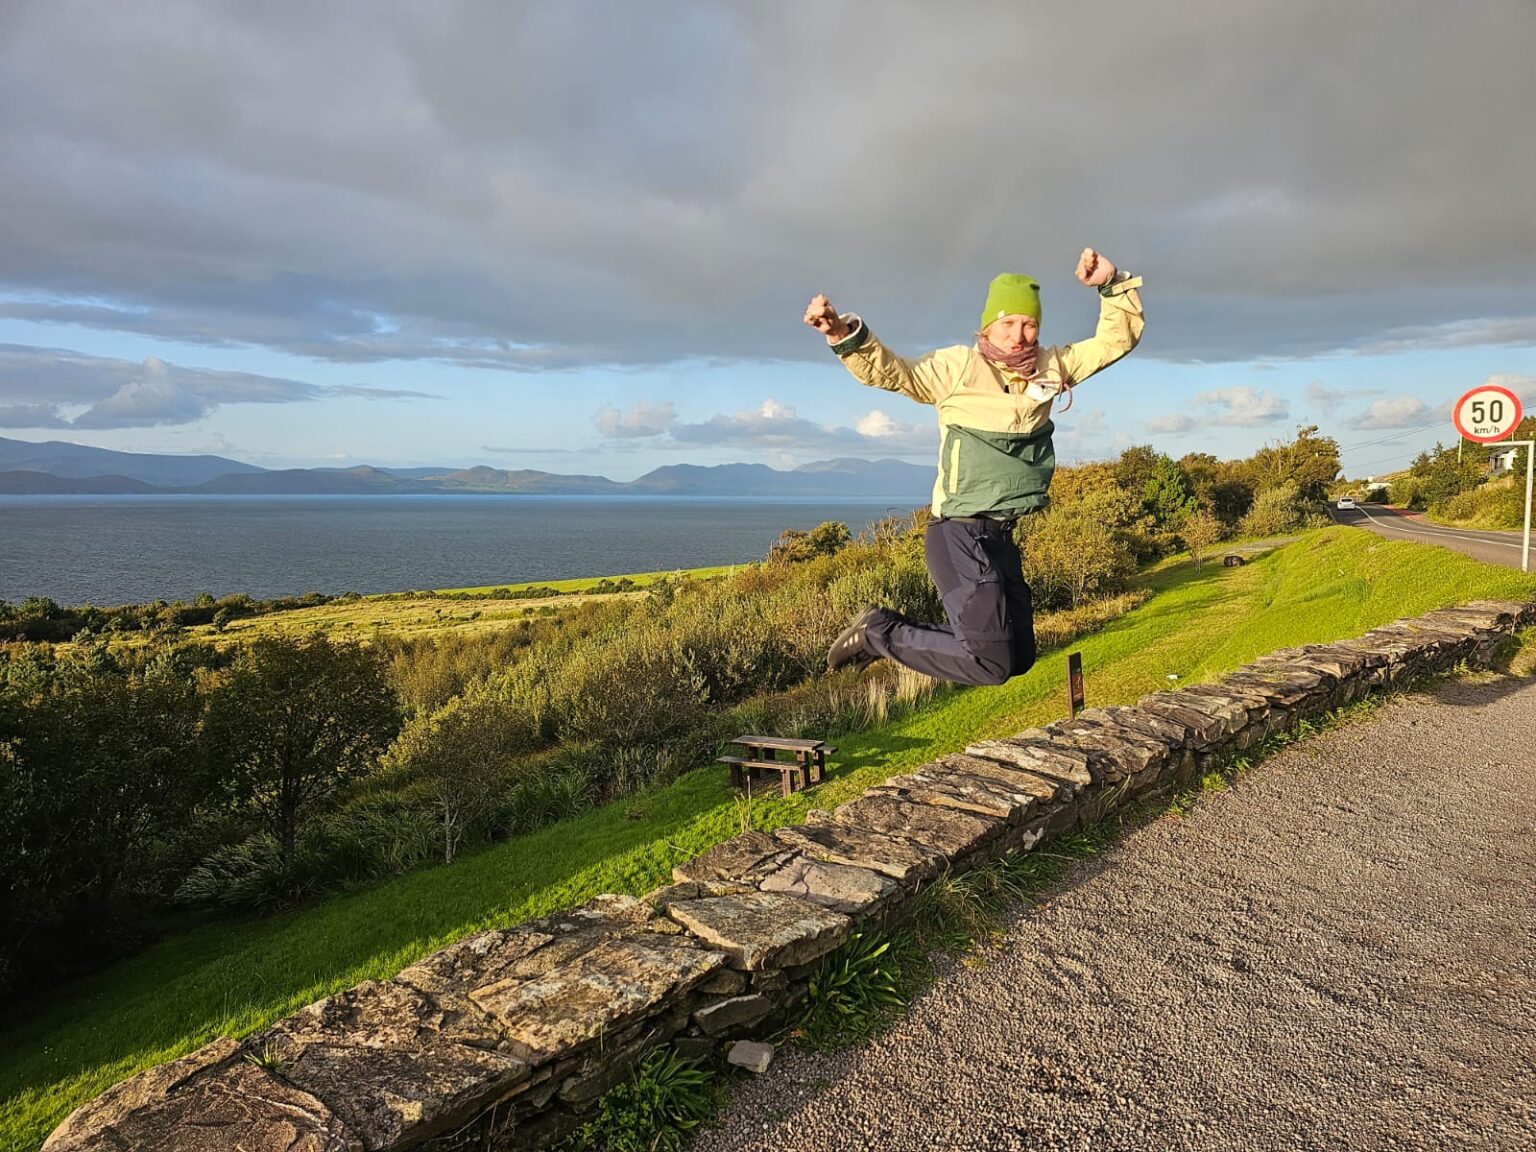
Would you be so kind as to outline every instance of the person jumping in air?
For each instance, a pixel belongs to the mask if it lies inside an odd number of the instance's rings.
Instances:
[[[1091,248],[1082,251],[1076,278],[1100,291],[1100,315],[1095,336],[1077,343],[1042,348],[1038,343],[1041,314],[1038,282],[1024,275],[1003,274],[991,281],[975,344],[941,348],[910,362],[891,352],[856,314],[840,314],[823,294],[812,298],[804,322],[825,334],[834,352],[859,382],[937,406],[941,436],[939,468],[925,540],[925,560],[945,609],[948,625],[918,624],[887,608],[866,608],[832,644],[826,661],[829,671],[885,657],[936,678],[974,685],[997,685],[1030,669],[1036,656],[1031,595],[1012,530],[1020,517],[1045,509],[1055,462],[1051,413],[1054,399],[1127,354],[1138,344],[1145,322],[1138,290],[1141,283]]]

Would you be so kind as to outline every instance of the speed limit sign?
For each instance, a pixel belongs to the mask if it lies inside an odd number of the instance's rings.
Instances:
[[[1456,428],[1465,439],[1481,443],[1491,443],[1505,438],[1517,427],[1522,418],[1521,402],[1514,393],[1501,386],[1485,384],[1466,393],[1455,404],[1453,418]]]

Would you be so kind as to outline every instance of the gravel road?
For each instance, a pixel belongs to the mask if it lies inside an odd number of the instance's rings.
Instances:
[[[1536,680],[1456,681],[1388,704],[1371,718],[1306,742],[1258,766],[1225,792],[1204,797],[1189,816],[1159,818],[1076,870],[1044,904],[1022,911],[984,963],[952,963],[891,1034],[862,1049],[825,1056],[784,1048],[768,1073],[739,1087],[718,1125],[695,1141],[694,1150],[1166,1149],[1536,1149]]]

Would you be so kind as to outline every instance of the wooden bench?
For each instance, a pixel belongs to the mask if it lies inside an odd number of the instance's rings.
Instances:
[[[836,752],[836,748],[818,740],[742,735],[730,741],[746,750],[746,756],[719,756],[716,761],[730,765],[732,784],[738,788],[744,787],[759,774],[772,770],[780,772],[781,793],[786,797],[798,789],[804,789],[824,779],[826,756]],[[780,759],[778,752],[788,752],[791,758]]]

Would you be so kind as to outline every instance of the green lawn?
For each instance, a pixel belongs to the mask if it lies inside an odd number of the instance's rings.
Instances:
[[[1048,721],[1063,714],[1064,661],[1053,653],[1029,673],[1000,688],[954,691],[888,728],[841,739],[833,776],[809,795],[754,800],[749,810],[731,795],[722,772],[699,771],[662,790],[395,881],[263,920],[213,925],[178,935],[61,992],[29,1020],[0,1033],[0,1149],[33,1149],[72,1108],[133,1072],[184,1053],[222,1033],[242,1035],[333,991],[367,979],[388,977],[416,958],[478,928],[515,923],[608,892],[641,893],[668,880],[672,864],[738,832],[744,821],[766,828],[800,820],[808,807],[832,807],[885,777],[977,739]],[[1333,528],[1314,532],[1239,569],[1169,563],[1144,577],[1156,594],[1147,602],[1081,642],[1089,704],[1127,703],[1168,685],[1170,673],[1187,682],[1208,680],[1275,648],[1352,636],[1392,619],[1482,597],[1523,598],[1536,594],[1536,577],[1482,564],[1444,549],[1381,539],[1357,529]]]
[[[470,594],[479,594],[506,589],[514,592],[532,588],[550,588],[562,592],[580,592],[594,587],[603,580],[614,581],[627,579],[642,587],[666,578],[680,575],[694,579],[705,579],[730,573],[740,566],[716,566],[703,568],[631,574],[625,576],[593,577],[546,581],[535,581],[519,584],[486,586],[435,590],[441,595]]]

